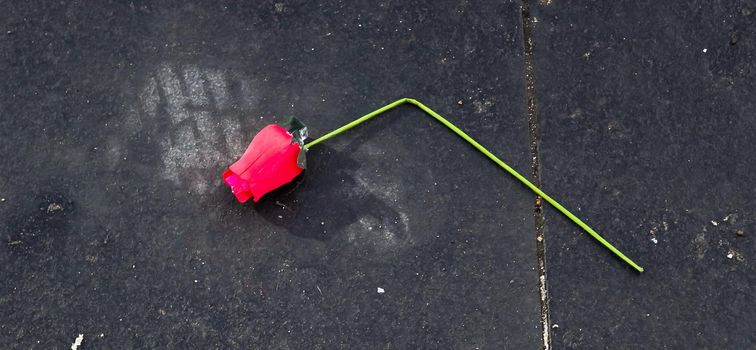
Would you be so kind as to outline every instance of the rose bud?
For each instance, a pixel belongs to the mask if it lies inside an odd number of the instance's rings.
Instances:
[[[293,117],[290,122],[283,126],[274,124],[269,125],[262,129],[253,139],[241,158],[227,169],[223,175],[224,182],[230,186],[233,193],[240,202],[245,202],[251,198],[256,202],[267,193],[290,182],[305,169],[305,157],[304,140],[306,136],[306,127]]]

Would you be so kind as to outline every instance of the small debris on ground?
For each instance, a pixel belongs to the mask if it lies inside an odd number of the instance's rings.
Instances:
[[[744,236],[744,230],[740,229],[737,229],[735,233],[736,233],[737,236]]]
[[[379,287],[377,289],[377,293],[380,294],[384,294],[385,292],[385,290],[383,288]]]
[[[6,198],[0,198],[0,202],[5,202],[6,200]]]
[[[744,257],[743,254],[731,248],[728,252],[726,256],[727,258],[731,260],[733,259],[739,262],[743,262],[744,261]]]
[[[63,206],[57,203],[52,203],[48,205],[47,210],[48,213],[53,213],[58,211],[62,211],[64,208]]]
[[[718,226],[719,223],[717,221],[711,220],[711,224],[714,226]]]
[[[464,101],[463,103],[463,100],[460,100],[456,103],[459,105],[463,105]]]
[[[652,237],[651,240],[655,245],[656,243],[657,245],[658,241],[656,237]]]
[[[559,328],[559,325],[558,324],[554,324],[553,323],[552,328],[555,329]]]
[[[84,335],[83,334],[79,334],[72,345],[71,346],[71,350],[77,350],[79,346],[81,346],[82,343],[84,339]]]

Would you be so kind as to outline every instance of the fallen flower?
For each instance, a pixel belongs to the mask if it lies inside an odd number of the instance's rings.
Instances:
[[[256,202],[267,193],[291,181],[305,169],[304,155],[305,155],[303,142],[306,137],[306,127],[296,119],[292,119],[286,127],[274,124],[269,125],[262,129],[253,139],[241,158],[227,169],[223,175],[224,182],[230,186],[233,193],[239,202],[245,202],[251,198]]]
[[[625,255],[580,219],[471,137],[446,119],[417,100],[409,98],[403,98],[382,107],[336,129],[306,144],[303,141],[306,136],[306,128],[294,118],[288,130],[276,125],[270,125],[259,132],[240,160],[229,168],[224,175],[224,179],[241,203],[253,197],[256,203],[264,194],[290,181],[304,170],[304,155],[309,148],[340,134],[374,117],[403,104],[414,105],[448,128],[475,148],[563,214],[618,257],[639,272],[644,272],[643,268]]]

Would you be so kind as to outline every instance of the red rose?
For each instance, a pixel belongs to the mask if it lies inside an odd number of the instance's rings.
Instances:
[[[223,174],[223,179],[230,187],[239,202],[245,202],[251,198],[256,202],[267,193],[291,181],[304,170],[304,148],[303,141],[306,136],[306,127],[295,119],[291,120],[288,129],[279,125],[271,124],[262,129],[254,138],[240,159],[229,167]]]
[[[440,115],[415,99],[402,98],[367,114],[305,145],[306,129],[298,120],[292,118],[287,128],[276,125],[269,125],[258,133],[240,160],[235,163],[225,171],[223,178],[239,201],[244,202],[251,198],[256,202],[265,194],[291,181],[304,170],[304,157],[307,149],[329,139],[397,106],[407,103],[416,106],[447,127],[552,205],[624,261],[641,273],[645,270],[608,242],[581,220],[552,198],[460,129]]]

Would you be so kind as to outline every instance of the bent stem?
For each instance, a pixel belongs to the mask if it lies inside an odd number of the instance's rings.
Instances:
[[[415,99],[407,98],[403,98],[378,109],[328,133],[325,135],[310,142],[305,145],[305,150],[344,132],[376,116],[403,104],[408,103],[413,105],[419,108],[435,119],[443,124],[509,173],[530,189],[549,203],[622,260],[631,266],[639,272],[643,272],[645,270],[629,258],[607,241],[580,219],[555,200],[540,189],[464,132],[443,117]]]

